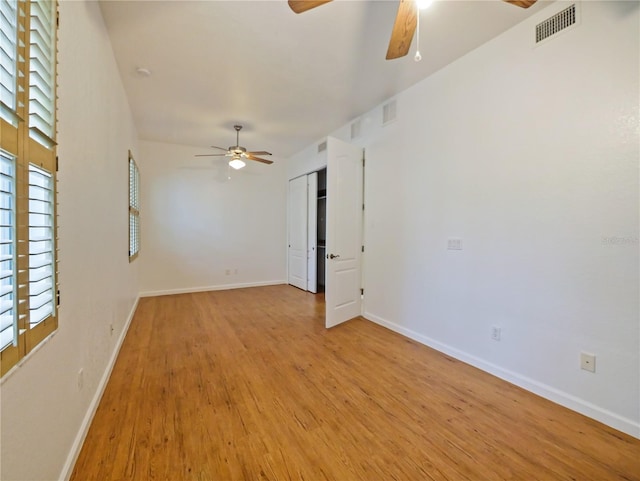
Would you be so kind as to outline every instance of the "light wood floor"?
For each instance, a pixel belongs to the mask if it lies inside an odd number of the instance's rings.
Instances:
[[[640,480],[640,441],[540,398],[363,319],[356,319],[327,331],[323,326],[323,299],[289,286],[267,287],[142,299],[72,475],[72,481],[113,480],[223,481],[228,480],[384,481],[389,480]]]

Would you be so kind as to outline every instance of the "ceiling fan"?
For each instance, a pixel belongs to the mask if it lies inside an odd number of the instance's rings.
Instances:
[[[403,57],[408,53],[417,25],[417,4],[415,0],[400,0],[400,3],[393,27],[386,57],[387,60]],[[332,1],[333,0],[288,0],[289,7],[296,13],[301,13]],[[527,8],[534,4],[538,0],[501,0],[503,1],[523,8]]]
[[[273,161],[257,157],[260,155],[273,155],[266,151],[253,151],[249,152],[243,147],[239,145],[239,133],[242,128],[242,125],[234,125],[237,134],[235,146],[231,146],[226,149],[221,147],[213,146],[210,147],[224,151],[226,153],[206,154],[199,154],[195,157],[220,156],[232,157],[228,165],[237,170],[242,168],[247,164],[243,161],[246,159],[256,161],[267,164],[272,164]]]

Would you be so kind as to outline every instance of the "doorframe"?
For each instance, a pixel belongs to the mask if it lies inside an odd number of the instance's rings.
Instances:
[[[366,246],[367,242],[366,235],[366,191],[366,148],[362,146],[362,181],[362,201],[363,205],[362,214],[361,234],[362,244],[365,248],[364,252],[360,251],[361,281],[361,289],[366,293],[365,277],[366,263]],[[327,154],[325,150],[320,154],[325,158],[317,165],[307,170],[302,171],[302,173],[298,172],[292,177],[287,177],[287,241],[289,237],[290,226],[289,206],[288,197],[288,184],[291,180],[314,173],[317,173],[328,167]],[[366,297],[362,293],[360,315],[364,315],[366,311],[365,306]],[[286,271],[287,284],[289,277],[289,264],[288,247],[287,248],[287,273]],[[356,146],[358,146],[350,142],[346,142]],[[326,137],[327,142],[330,135]],[[326,320],[326,312],[325,314],[325,322]]]
[[[286,210],[287,222],[286,241],[285,245],[286,251],[286,279],[288,285],[290,267],[289,264],[289,252],[288,243],[291,226],[290,223],[289,198],[289,183],[290,181],[310,174],[315,172],[319,172],[322,170],[327,168],[326,155],[325,160],[321,165],[293,176],[294,177],[287,178],[286,189],[287,195]]]
[[[366,207],[366,184],[365,180],[366,176],[366,151],[365,147],[362,147],[362,203],[363,207],[362,212],[361,234],[362,248],[360,255],[361,281],[360,280],[361,290],[361,316],[363,316],[365,311],[365,300],[366,298],[364,294],[366,292],[365,279],[365,270],[366,246],[367,243],[365,235],[366,231],[365,226],[367,208]]]

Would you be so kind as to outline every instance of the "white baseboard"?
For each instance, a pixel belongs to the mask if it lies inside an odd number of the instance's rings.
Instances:
[[[273,280],[271,281],[266,281],[246,283],[226,284],[210,286],[184,288],[153,291],[145,291],[140,293],[140,297],[153,297],[158,296],[180,294],[200,292],[235,289],[266,286],[275,285],[286,284],[286,280]]]
[[[634,421],[597,406],[582,399],[512,371],[508,370],[428,337],[368,312],[364,312],[363,317],[391,330],[473,366],[567,408],[582,414],[632,436],[640,439],[640,423]]]
[[[97,409],[107,384],[121,348],[138,305],[139,296],[135,301],[129,314],[128,318],[116,343],[114,349],[101,379],[74,441],[60,475],[58,479],[68,481],[71,475],[92,421]]]

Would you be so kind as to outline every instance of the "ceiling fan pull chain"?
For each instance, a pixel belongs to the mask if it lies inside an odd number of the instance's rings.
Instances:
[[[419,62],[422,58],[422,57],[419,50],[420,28],[420,8],[419,10],[416,3],[416,19],[417,23],[416,32],[416,52],[414,58],[414,62]]]

